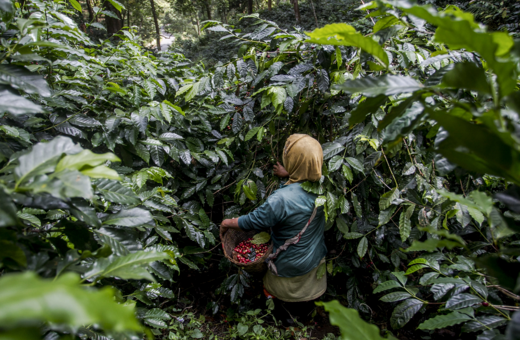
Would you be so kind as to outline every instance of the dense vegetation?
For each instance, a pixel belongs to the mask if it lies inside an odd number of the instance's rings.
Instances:
[[[316,336],[334,340],[338,334],[320,335],[322,308],[313,316],[318,323],[284,329],[271,315],[274,304],[262,298],[259,279],[231,265],[221,254],[217,226],[223,218],[239,216],[259,206],[280,182],[269,173],[290,133],[309,133],[323,144],[325,164],[320,183],[303,183],[304,188],[319,195],[316,204],[324,207],[327,218],[327,263],[319,269],[319,275],[328,275],[329,288],[321,300],[332,324],[340,326],[343,339],[417,338],[518,339],[520,325],[519,298],[520,140],[519,44],[505,29],[518,30],[516,22],[492,20],[494,32],[477,23],[472,14],[450,5],[441,10],[404,1],[367,3],[357,10],[356,22],[331,24],[305,33],[252,14],[239,18],[245,28],[210,20],[200,28],[234,55],[209,67],[172,51],[155,52],[142,47],[137,29],[123,29],[105,40],[96,32],[83,33],[78,15],[81,3],[0,0],[1,15],[0,80],[0,336],[11,339],[70,338],[117,339],[152,337],[168,339],[287,339]],[[103,15],[119,17],[127,8],[115,0],[110,1],[114,11]],[[358,2],[348,2],[348,8],[358,7]]]

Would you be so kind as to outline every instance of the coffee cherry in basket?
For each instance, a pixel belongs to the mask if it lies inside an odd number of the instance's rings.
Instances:
[[[268,249],[268,243],[260,244],[252,244],[252,238],[250,238],[238,244],[234,249],[237,254],[237,258],[239,263],[245,264],[254,262],[258,259],[265,255]]]

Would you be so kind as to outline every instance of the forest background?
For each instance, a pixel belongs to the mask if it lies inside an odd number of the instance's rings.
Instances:
[[[519,27],[519,1],[311,1],[142,1],[0,1],[0,145],[0,339],[136,339],[146,337],[168,339],[383,339],[516,339],[520,338],[519,285],[520,156]],[[222,255],[217,226],[222,219],[242,215],[260,205],[280,184],[271,172],[288,135],[298,132],[309,133],[323,144],[325,163],[320,183],[303,183],[305,189],[318,195],[316,202],[327,213],[327,263],[319,268],[318,275],[327,275],[329,286],[310,322],[286,328],[271,316],[275,304],[262,296],[260,278],[233,265]],[[176,38],[167,51],[156,48],[170,33]]]

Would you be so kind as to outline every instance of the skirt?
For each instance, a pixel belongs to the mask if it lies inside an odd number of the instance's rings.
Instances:
[[[286,302],[298,302],[314,300],[325,293],[327,286],[326,274],[320,279],[317,278],[317,272],[319,267],[326,262],[324,257],[317,266],[309,272],[303,275],[289,278],[276,276],[269,269],[263,279],[263,283],[266,290],[274,296],[279,299]]]

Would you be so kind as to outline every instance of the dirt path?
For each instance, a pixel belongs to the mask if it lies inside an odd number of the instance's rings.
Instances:
[[[161,51],[166,51],[175,40],[175,38],[173,35],[169,35],[169,34],[165,32],[163,28],[162,27],[160,31],[161,37]]]

